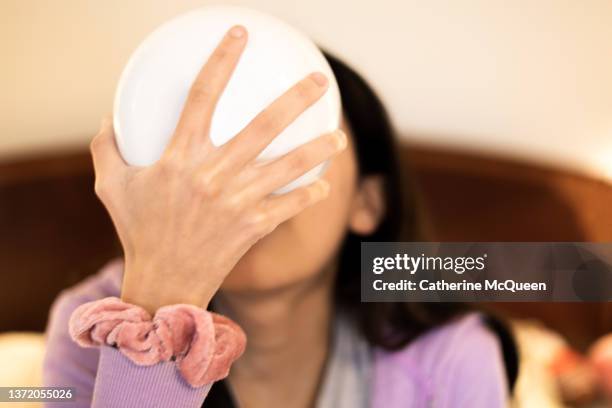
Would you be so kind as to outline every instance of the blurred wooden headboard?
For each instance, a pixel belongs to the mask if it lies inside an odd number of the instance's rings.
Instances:
[[[60,290],[75,283],[95,271],[108,259],[121,253],[110,219],[94,194],[92,166],[88,151],[72,151],[45,156],[0,162],[0,261],[4,284],[0,288],[0,330],[44,330],[49,305]],[[405,146],[402,152],[422,192],[435,239],[443,241],[612,241],[612,187],[602,182],[562,172],[504,160],[416,146]],[[579,347],[583,347],[596,336],[612,329],[612,304],[543,304],[493,304],[494,309],[517,316],[538,317],[567,336]]]

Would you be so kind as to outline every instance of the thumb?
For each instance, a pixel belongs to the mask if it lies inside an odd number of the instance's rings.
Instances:
[[[111,117],[107,116],[102,119],[101,127],[98,133],[91,142],[90,149],[92,155],[94,168],[96,175],[96,181],[107,179],[113,175],[125,171],[127,165],[121,156],[116,144]]]
[[[120,154],[115,141],[115,133],[113,129],[112,117],[108,116],[103,119],[98,133],[91,142],[90,147],[95,173],[96,171],[96,190],[108,185],[107,180],[117,177],[118,174],[125,173],[128,166],[123,159]]]

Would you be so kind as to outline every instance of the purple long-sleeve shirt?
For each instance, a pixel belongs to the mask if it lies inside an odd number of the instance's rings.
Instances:
[[[370,405],[377,408],[424,407],[450,407],[491,408],[507,406],[508,393],[501,350],[496,336],[487,329],[478,314],[470,314],[460,319],[439,327],[423,335],[401,350],[392,352],[374,348],[372,374],[370,378]],[[122,260],[114,260],[98,273],[62,293],[52,306],[47,331],[47,350],[43,370],[45,386],[75,387],[76,401],[48,404],[53,407],[173,407],[192,408],[200,407],[211,387],[193,388],[182,379],[171,361],[147,367],[135,365],[114,348],[85,349],[73,342],[68,333],[68,321],[73,310],[82,303],[110,296],[119,296],[123,269]]]

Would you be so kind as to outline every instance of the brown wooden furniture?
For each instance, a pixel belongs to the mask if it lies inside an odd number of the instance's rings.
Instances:
[[[93,193],[93,173],[88,151],[73,151],[38,157],[28,157],[0,163],[0,269],[3,277],[0,287],[0,330],[44,330],[49,306],[58,292],[94,272],[108,259],[121,253],[113,228],[106,212]],[[409,164],[423,195],[435,239],[447,241],[612,241],[612,188],[608,184],[568,173],[505,160],[431,149],[420,146],[407,146],[401,154]],[[585,347],[593,338],[612,329],[612,304],[553,304],[513,303],[486,305],[508,315],[539,318],[569,337],[576,346]]]
[[[439,241],[579,241],[612,242],[612,184],[565,172],[491,157],[484,157],[412,146],[404,151],[404,159],[413,167],[430,216],[434,238]],[[509,316],[540,319],[569,338],[575,346],[584,349],[596,337],[612,330],[612,303],[491,303],[484,306]]]

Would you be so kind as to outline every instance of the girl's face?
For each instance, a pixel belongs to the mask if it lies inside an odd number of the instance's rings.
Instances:
[[[361,233],[368,233],[368,224],[375,226],[375,214],[367,215],[371,212],[372,191],[380,189],[364,188],[368,183],[358,182],[358,171],[352,135],[344,119],[341,128],[347,135],[349,140],[347,148],[332,160],[323,176],[330,184],[329,196],[276,228],[273,232],[258,242],[244,255],[225,280],[221,288],[222,291],[261,291],[280,288],[309,280],[315,278],[331,265],[348,229]],[[373,201],[381,202],[379,197]]]

